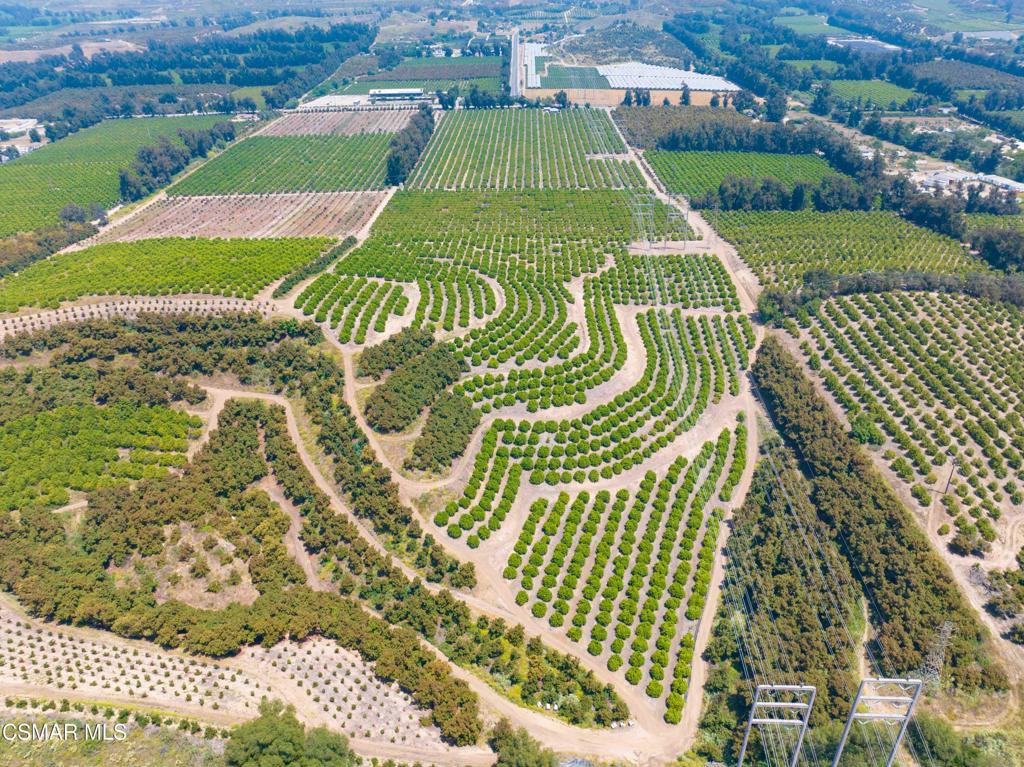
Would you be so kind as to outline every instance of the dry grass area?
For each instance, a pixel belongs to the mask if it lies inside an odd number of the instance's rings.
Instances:
[[[144,571],[156,580],[157,587],[154,595],[158,603],[176,599],[197,608],[214,610],[221,609],[232,603],[253,604],[259,593],[253,585],[247,564],[237,556],[235,546],[214,533],[198,532],[185,522],[167,530],[168,543],[161,555],[144,558],[134,554],[124,568],[112,568],[127,582],[137,582]]]
[[[261,134],[265,136],[327,135],[343,135],[348,136],[368,133],[397,132],[404,128],[415,111],[408,109],[391,109],[387,110],[315,112],[311,111],[291,113],[280,118],[268,126]]]
[[[127,241],[165,237],[235,238],[263,238],[319,236],[346,236],[360,230],[370,219],[385,196],[384,192],[350,192],[198,196],[177,196],[158,200],[104,231],[90,242]]]

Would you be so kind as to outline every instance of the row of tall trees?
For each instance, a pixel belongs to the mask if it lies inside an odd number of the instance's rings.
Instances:
[[[433,133],[435,123],[432,109],[422,104],[405,127],[395,135],[391,141],[386,166],[386,179],[388,184],[396,186],[402,184],[408,177]]]
[[[207,129],[193,130],[179,129],[177,142],[161,136],[158,145],[140,147],[130,168],[119,171],[120,194],[124,201],[135,201],[170,183],[175,175],[185,169],[192,160],[198,157],[206,157],[211,149],[234,140],[236,134],[234,124],[225,121],[219,122]]]

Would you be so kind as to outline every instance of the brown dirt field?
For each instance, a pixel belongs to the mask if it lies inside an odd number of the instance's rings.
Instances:
[[[72,49],[71,44],[60,47],[45,49],[0,50],[0,64],[12,62],[33,62],[46,56],[57,56],[70,54]],[[97,53],[103,51],[114,51],[121,52],[143,50],[139,45],[123,40],[110,40],[112,41],[88,42],[81,43],[82,50],[86,58],[91,58]]]
[[[334,192],[330,193],[289,193],[275,194],[167,197],[158,200],[97,235],[89,243],[136,240],[158,237],[189,237],[252,238],[310,236],[330,236],[343,237],[361,230],[371,218],[385,197],[383,192]]]
[[[309,111],[296,112],[285,115],[272,123],[260,133],[265,136],[328,135],[344,135],[348,136],[368,133],[397,132],[404,128],[414,112],[410,109],[390,109],[388,110],[334,111],[327,112]]]

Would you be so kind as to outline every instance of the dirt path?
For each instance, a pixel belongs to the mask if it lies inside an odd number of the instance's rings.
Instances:
[[[306,583],[313,590],[323,592],[334,591],[333,585],[321,577],[319,564],[307,550],[301,540],[302,518],[298,508],[286,497],[283,488],[271,472],[258,483],[259,488],[268,494],[271,498],[289,517],[290,525],[284,537],[284,545],[289,554],[301,567],[306,577]]]

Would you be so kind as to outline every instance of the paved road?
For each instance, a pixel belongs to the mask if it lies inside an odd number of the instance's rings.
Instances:
[[[513,99],[517,98],[521,95],[520,82],[521,55],[519,38],[520,34],[518,28],[514,28],[511,37],[510,78],[510,94]]]

